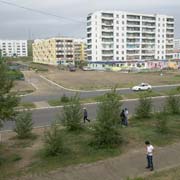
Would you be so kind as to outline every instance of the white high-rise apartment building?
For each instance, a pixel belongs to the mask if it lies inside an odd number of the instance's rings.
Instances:
[[[176,50],[180,50],[180,39],[174,39],[174,49]]]
[[[173,56],[174,27],[174,18],[170,16],[156,14],[152,15],[144,14],[130,13],[118,11],[99,11],[88,15],[87,20],[87,45],[88,61],[91,63],[112,63],[118,66],[123,65],[120,63],[126,63],[128,64],[136,62],[142,62],[150,60],[170,60]]]
[[[11,57],[16,56],[20,57],[24,57],[28,56],[27,40],[0,40],[0,49],[2,52],[2,56]]]

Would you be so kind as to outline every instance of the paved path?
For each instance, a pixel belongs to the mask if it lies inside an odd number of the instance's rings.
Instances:
[[[149,171],[145,169],[146,163],[144,152],[144,149],[137,150],[135,149],[135,150],[127,153],[118,157],[95,163],[89,164],[84,164],[76,166],[64,168],[65,169],[58,170],[45,175],[34,176],[22,178],[21,176],[21,180],[77,180],[118,180],[127,179],[127,177],[136,177],[143,174],[149,173]],[[173,167],[180,165],[180,143],[176,144],[175,144],[162,148],[156,148],[155,146],[155,158],[154,162],[155,166],[155,170],[160,170]]]

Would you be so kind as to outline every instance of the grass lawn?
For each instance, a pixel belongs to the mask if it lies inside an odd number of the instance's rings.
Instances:
[[[172,95],[176,95],[180,94],[180,87],[179,87],[166,91],[164,91],[156,92],[152,90],[153,91],[140,92],[136,92],[128,94],[119,95],[119,100],[131,99],[135,99],[140,97],[141,95],[146,94],[148,98],[149,97],[165,96]],[[101,101],[101,100],[103,96],[103,95],[99,96],[98,96],[90,98],[84,98],[80,99],[80,102],[83,103],[90,103],[97,102]],[[69,102],[64,103],[64,101],[63,103],[60,97],[59,99],[57,99],[49,100],[48,103],[50,106],[60,106],[65,104]]]
[[[115,87],[120,88],[125,88],[123,87],[129,88],[135,85],[137,85],[143,82],[146,82],[152,85],[176,84],[179,84],[180,80],[180,71],[165,71],[163,72],[163,76],[160,76],[160,72],[154,72],[132,73],[110,72],[89,71],[85,72],[79,70],[75,72],[61,71],[56,70],[58,69],[54,69],[54,71],[49,71],[47,74],[46,72],[42,74],[42,75],[51,80],[67,88],[85,90],[102,89]]]
[[[77,164],[94,162],[105,159],[117,156],[123,153],[127,153],[130,149],[138,148],[144,146],[144,141],[148,139],[155,145],[160,146],[164,146],[171,143],[178,142],[180,137],[180,115],[168,115],[167,118],[168,120],[167,124],[169,128],[166,134],[161,134],[158,130],[157,125],[157,120],[153,116],[149,119],[130,119],[130,126],[127,128],[121,128],[121,125],[119,125],[119,129],[123,137],[125,137],[122,144],[115,148],[107,149],[98,149],[90,145],[91,140],[93,136],[93,128],[95,121],[91,122],[92,123],[86,125],[84,130],[79,132],[67,132],[67,129],[60,128],[60,130],[64,144],[64,153],[59,155],[56,157],[45,157],[44,152],[43,145],[44,129],[34,129],[34,133],[38,135],[37,139],[23,141],[11,138],[15,136],[14,134],[10,137],[6,134],[2,137],[6,139],[0,148],[0,157],[7,157],[5,161],[1,164],[0,169],[0,179],[4,180],[8,177],[12,177],[19,176],[24,174],[39,173],[44,173],[55,169]]]

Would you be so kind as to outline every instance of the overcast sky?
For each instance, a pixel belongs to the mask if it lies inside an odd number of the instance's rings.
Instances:
[[[99,10],[117,10],[134,12],[143,13],[153,13],[172,15],[175,17],[175,38],[180,37],[180,0],[3,0],[5,1],[18,4],[22,6],[39,10],[72,19],[74,19],[77,21],[69,21],[62,19],[58,18],[35,13],[26,10],[11,6],[0,3],[0,39],[16,39],[41,38],[45,38],[55,36],[70,36],[77,37],[81,38],[86,36],[86,16],[90,13]]]

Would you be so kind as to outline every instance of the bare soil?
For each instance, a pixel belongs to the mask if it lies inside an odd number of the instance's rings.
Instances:
[[[131,73],[111,72],[89,71],[81,71],[79,70],[75,72],[63,71],[59,71],[55,69],[52,71],[47,72],[49,73],[43,73],[44,76],[50,80],[54,81],[54,82],[67,88],[86,90],[96,89],[107,88],[111,88],[115,86],[120,88],[127,87],[131,87],[134,85],[140,84],[140,83],[144,82],[148,83],[152,85],[176,84],[180,83],[180,71],[164,72],[162,77],[159,72],[141,73]]]

